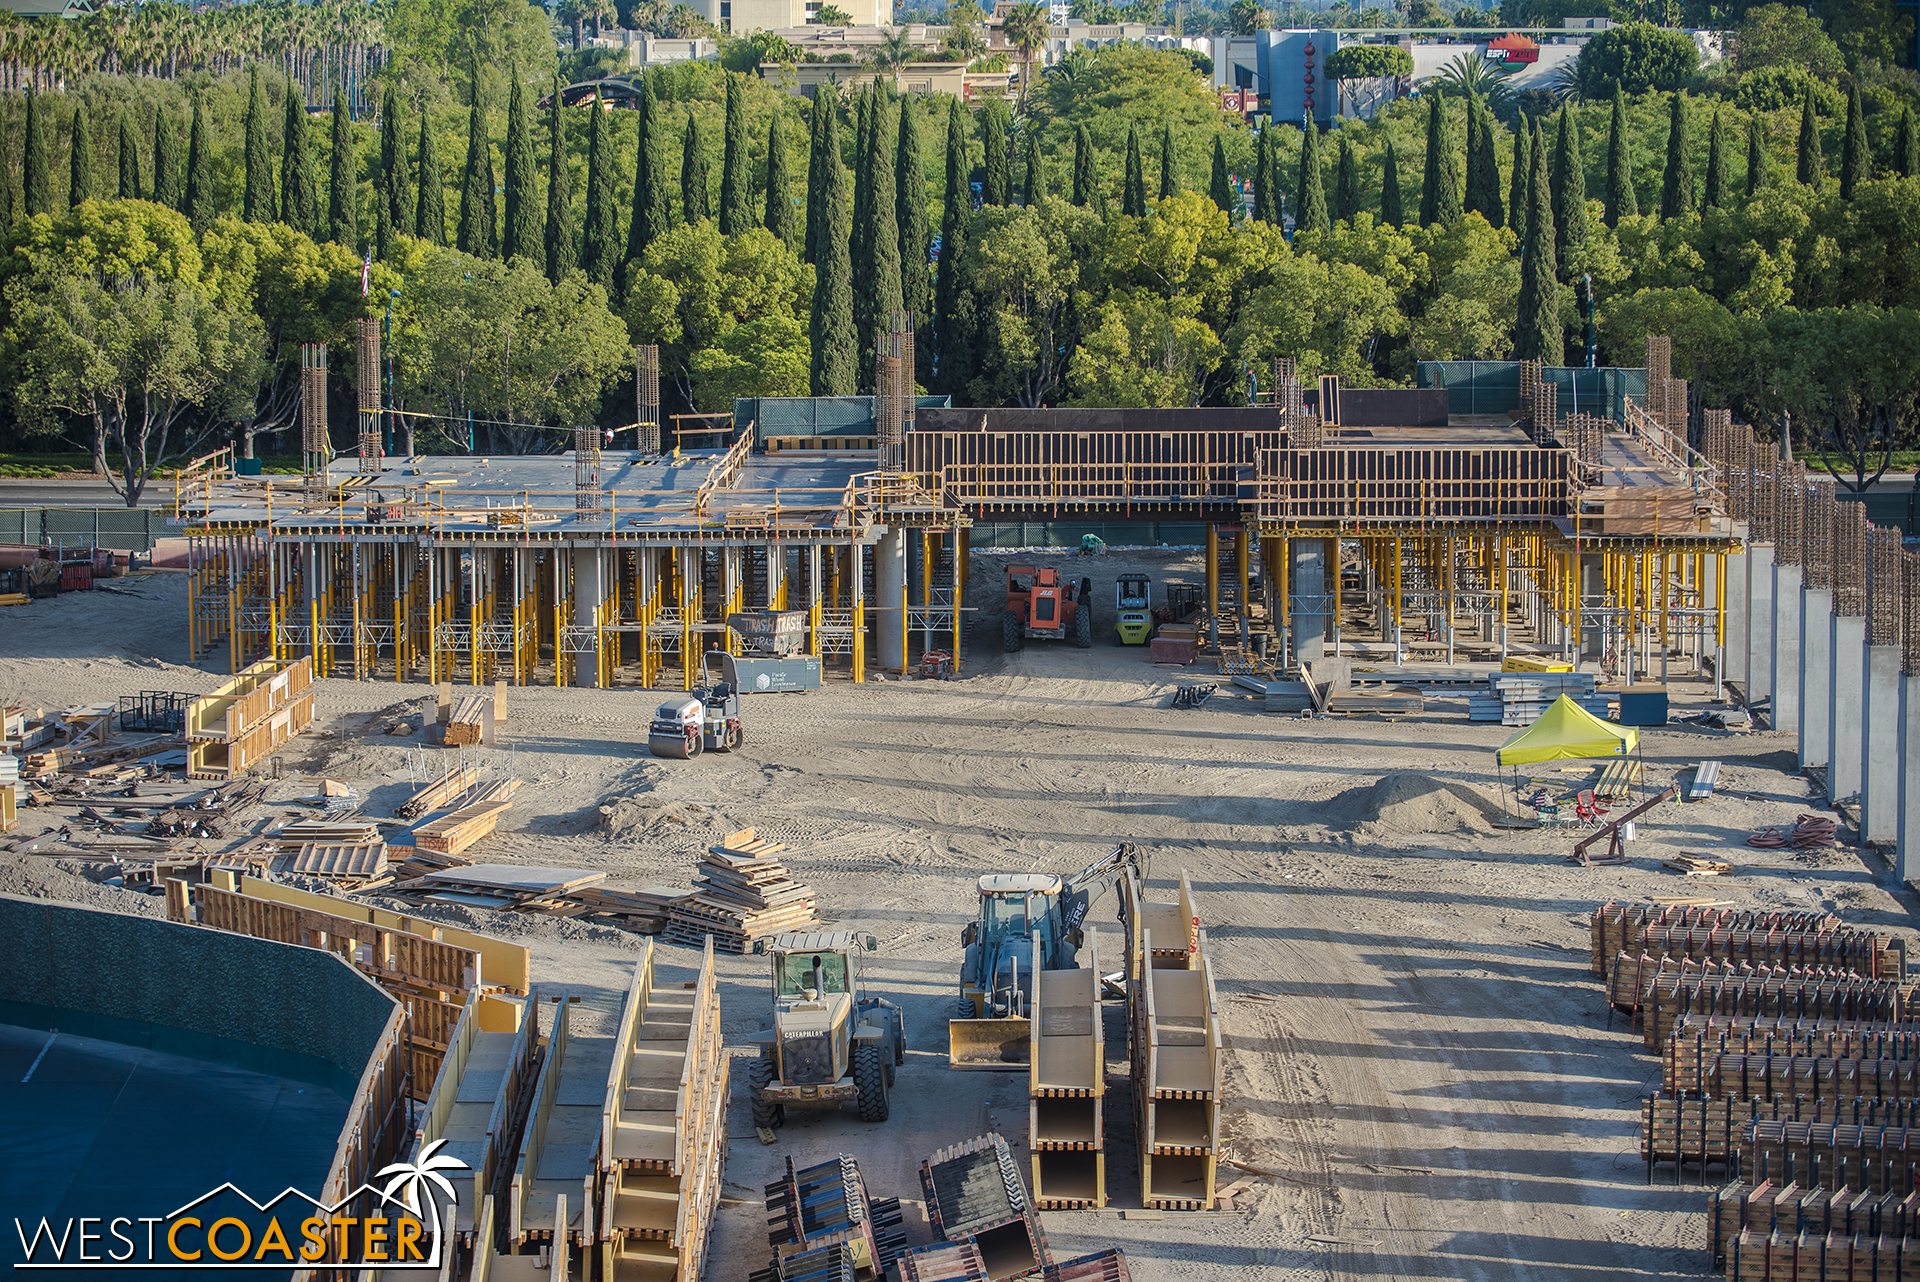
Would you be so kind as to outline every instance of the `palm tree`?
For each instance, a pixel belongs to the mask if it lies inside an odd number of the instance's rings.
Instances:
[[[397,1199],[414,1215],[429,1223],[438,1223],[438,1206],[433,1194],[437,1188],[449,1201],[457,1200],[457,1191],[440,1171],[471,1169],[458,1158],[439,1155],[439,1151],[448,1141],[443,1138],[432,1142],[422,1149],[418,1163],[393,1163],[380,1170],[375,1178],[393,1177],[382,1191],[384,1197]]]
[[[1046,7],[1028,0],[1009,11],[1002,22],[1003,37],[1022,52],[1021,104],[1025,106],[1032,78],[1033,52],[1047,40],[1049,29],[1049,13]]]
[[[1492,108],[1503,108],[1511,103],[1512,93],[1504,75],[1477,54],[1467,53],[1458,56],[1444,66],[1436,78],[1443,92],[1465,96],[1479,94]]]
[[[879,44],[874,47],[868,56],[871,63],[881,71],[891,73],[893,77],[896,93],[900,91],[902,73],[905,67],[919,56],[919,51],[909,38],[906,27],[891,28]]]

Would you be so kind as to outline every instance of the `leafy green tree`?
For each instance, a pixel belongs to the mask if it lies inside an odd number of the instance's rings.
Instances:
[[[1587,210],[1586,174],[1578,122],[1569,108],[1563,107],[1560,113],[1553,166],[1551,201],[1556,231],[1556,262],[1564,266],[1586,243],[1589,233]]]
[[[1771,164],[1765,142],[1763,123],[1758,113],[1749,115],[1747,135],[1747,154],[1746,195],[1750,201],[1767,182],[1770,175]]]
[[[1513,130],[1513,147],[1508,202],[1509,222],[1518,242],[1525,243],[1525,217],[1527,209],[1527,178],[1530,170],[1527,145],[1528,133],[1524,120]]]
[[[118,116],[118,198],[123,199],[142,199],[143,191],[138,145],[129,116],[123,107]]]
[[[1199,403],[1203,378],[1219,361],[1225,348],[1212,328],[1192,314],[1194,305],[1187,299],[1168,300],[1149,292],[1117,292],[1098,308],[1071,361],[1069,379],[1078,405],[1161,407],[1187,406]]]
[[[1357,162],[1350,138],[1342,131],[1339,153],[1336,182],[1334,216],[1341,221],[1351,222],[1361,207]]]
[[[498,253],[496,190],[490,141],[484,112],[477,88],[470,107],[467,152],[463,173],[456,237],[456,245],[461,252],[482,259],[494,259]]]
[[[1303,139],[1299,163],[1297,189],[1299,194],[1296,209],[1296,229],[1319,232],[1329,230],[1330,218],[1325,194],[1317,128],[1310,121],[1303,130]]]
[[[1736,74],[1743,76],[1761,69],[1789,66],[1830,82],[1840,79],[1847,71],[1844,55],[1820,22],[1804,7],[1773,3],[1748,8],[1733,37],[1732,66]]]
[[[1253,181],[1253,206],[1252,217],[1257,221],[1271,225],[1278,225],[1279,219],[1274,200],[1272,173],[1274,164],[1270,129],[1262,128],[1257,135]]]
[[[1850,87],[1843,145],[1840,183],[1842,200],[1852,201],[1860,184],[1872,180],[1872,156],[1865,129],[1858,78],[1855,77]]]
[[[1481,213],[1491,227],[1499,228],[1505,222],[1505,203],[1502,198],[1498,161],[1492,126],[1492,113],[1476,97],[1469,99],[1469,151],[1467,163],[1465,211]]]
[[[1485,170],[1480,160],[1481,138],[1479,128],[1481,105],[1478,95],[1468,95],[1466,99],[1465,161],[1462,203],[1464,212],[1486,214]],[[1494,184],[1497,188],[1497,170]]]
[[[1075,347],[1075,302],[1088,268],[1077,254],[1097,233],[1092,213],[1056,201],[1018,209],[983,209],[975,223],[962,270],[971,283],[978,306],[980,360],[966,396],[970,404],[1007,404],[1035,407],[1055,399],[1063,386],[1070,356]]]
[[[1254,288],[1226,340],[1236,359],[1261,368],[1276,354],[1299,357],[1302,377],[1312,379],[1324,374],[1337,374],[1347,386],[1365,386],[1379,382],[1365,351],[1407,331],[1407,324],[1385,280],[1350,262],[1324,260],[1311,253],[1276,258],[1267,274],[1271,282]],[[1368,216],[1362,213],[1358,222],[1368,224]]]
[[[896,183],[890,121],[884,100],[876,94],[872,109],[866,155],[860,158],[866,171],[869,194],[866,211],[869,226],[860,244],[869,261],[866,270],[858,275],[866,290],[854,299],[856,324],[860,329],[862,359],[868,370],[893,314],[904,309],[895,188]]]
[[[215,215],[211,169],[211,143],[207,135],[202,98],[195,96],[191,119],[182,211],[187,215],[195,235],[202,234],[214,219]],[[27,203],[31,213],[32,201],[30,194]]]
[[[786,139],[786,122],[784,109],[777,102],[770,114],[764,227],[783,245],[793,248],[798,237],[798,227],[792,195]],[[914,112],[903,112],[903,126],[908,127]],[[924,232],[925,217],[923,208],[921,216],[921,226]]]
[[[730,235],[754,225],[749,175],[749,152],[744,94],[740,77],[726,72],[726,81],[723,156],[718,227],[722,235]]]
[[[841,161],[836,116],[831,110],[823,113],[821,181],[822,214],[819,226],[815,286],[809,324],[811,349],[809,382],[813,396],[853,395],[858,383],[859,340],[854,324],[849,236],[848,181]]]
[[[692,223],[711,217],[711,187],[709,166],[696,114],[690,110],[684,138],[681,177],[682,205],[685,221]]]
[[[1896,135],[1894,161],[1896,170],[1902,178],[1920,177],[1920,131],[1916,131],[1913,110],[1910,105],[1903,108]]]
[[[597,90],[589,126],[588,164],[586,203],[580,266],[587,279],[607,289],[611,288],[619,262],[618,234],[615,219],[611,123]],[[700,176],[703,193],[705,173],[703,168]]]
[[[1000,111],[991,103],[981,110],[982,137],[984,172],[981,201],[986,205],[1003,206],[1010,203],[1011,191],[1006,123]]]
[[[1618,91],[1636,95],[1651,92],[1673,92],[1682,88],[1698,69],[1698,50],[1691,38],[1683,32],[1643,22],[1630,22],[1599,33],[1582,48],[1577,63],[1577,84],[1583,97],[1591,101],[1609,96]]]
[[[930,320],[932,281],[928,268],[930,230],[927,211],[927,196],[917,111],[910,104],[903,105],[896,151],[895,208],[902,276],[902,305],[915,319],[916,328],[924,328]],[[916,345],[916,358],[925,366],[919,355],[924,345]]]
[[[47,109],[30,85],[26,94],[24,135],[23,182],[23,205],[28,216],[52,213],[51,167],[45,114]],[[200,107],[196,98],[196,121]]]
[[[1663,171],[1660,216],[1664,221],[1693,211],[1696,201],[1696,189],[1688,138],[1688,117],[1685,95],[1676,91],[1670,98],[1669,125],[1666,163]]]
[[[298,232],[313,238],[319,238],[321,213],[316,168],[312,152],[310,124],[298,92],[291,86],[286,98],[287,108],[284,120],[281,187],[281,220]]]
[[[1160,148],[1160,175],[1159,198],[1165,200],[1180,190],[1173,132],[1170,124],[1163,126]]]
[[[245,122],[244,175],[242,217],[249,222],[267,221],[276,217],[276,204],[266,117],[267,105],[258,62],[251,67]]]
[[[537,180],[530,124],[527,114],[522,77],[516,74],[511,78],[506,142],[504,198],[505,228],[502,243],[502,257],[509,260],[519,256],[545,255],[545,246],[535,188]]]
[[[1144,217],[1146,212],[1146,192],[1142,162],[1137,131],[1130,129],[1128,134],[1123,189],[1122,214],[1126,216]]]
[[[1558,269],[1555,252],[1555,231],[1545,155],[1546,149],[1537,118],[1533,125],[1527,232],[1522,252],[1521,277],[1515,340],[1515,357],[1520,360],[1535,359],[1547,365],[1560,365],[1564,358],[1564,340],[1559,318]]]
[[[392,235],[409,236],[415,234],[414,205],[411,176],[406,148],[405,123],[397,91],[390,82],[383,95],[381,127],[381,177],[377,199],[386,209],[386,225]],[[386,259],[390,247],[383,243],[378,247],[380,258]]]
[[[1029,206],[1035,205],[1045,200],[1048,195],[1046,179],[1038,129],[1029,129],[1027,136],[1023,165],[1025,181],[1022,204]]]
[[[565,114],[560,78],[554,78],[548,111],[548,140],[549,144],[547,204],[543,241],[547,278],[553,282],[559,282],[578,265],[572,193],[572,178],[566,141]]]
[[[1727,156],[1728,143],[1720,109],[1716,107],[1710,124],[1708,166],[1702,202],[1703,209],[1726,207],[1730,202],[1730,193]]]
[[[70,169],[69,206],[76,206],[94,197],[94,148],[86,108],[84,102],[76,105],[70,140]]]
[[[934,324],[938,355],[939,384],[945,392],[963,391],[971,377],[970,328],[965,285],[958,266],[964,252],[970,205],[969,164],[959,102],[955,99],[949,102],[946,148],[945,193],[940,248],[935,285]]]
[[[1216,206],[1231,217],[1237,202],[1231,185],[1223,141],[1220,135],[1215,135],[1210,180],[1210,194]]]
[[[1323,75],[1340,86],[1340,92],[1357,107],[1363,108],[1388,99],[1395,80],[1413,75],[1412,53],[1396,45],[1380,44],[1345,44],[1324,58]],[[1357,82],[1371,82],[1372,89],[1362,98],[1359,91],[1347,89],[1347,85]]]
[[[1608,141],[1604,221],[1609,228],[1617,227],[1621,219],[1639,215],[1632,168],[1631,146],[1625,112],[1624,93],[1616,90],[1613,97]]]
[[[1074,136],[1075,142],[1071,203],[1078,207],[1085,207],[1095,202],[1096,184],[1091,140],[1085,125],[1076,128]]]
[[[1420,221],[1422,226],[1447,225],[1458,219],[1462,212],[1459,180],[1454,165],[1451,144],[1447,132],[1442,95],[1434,94],[1429,101],[1425,165]]]
[[[428,113],[423,111],[419,148],[419,189],[414,224],[419,236],[433,246],[445,248],[447,241],[444,190],[444,176],[434,132],[431,127]]]
[[[1405,224],[1402,190],[1396,149],[1393,141],[1388,139],[1386,146],[1382,183],[1382,222],[1390,227],[1399,228]]]
[[[1803,100],[1802,113],[1796,152],[1796,180],[1801,184],[1817,188],[1824,179],[1824,171],[1812,88],[1810,83]]]
[[[625,259],[628,268],[642,257],[647,247],[668,231],[672,224],[670,205],[667,152],[667,130],[655,89],[655,75],[644,72],[640,79],[637,112],[638,139],[633,204]]]
[[[1230,29],[1234,35],[1249,36],[1257,31],[1269,28],[1271,23],[1267,9],[1256,0],[1234,0],[1227,11]]]
[[[329,205],[328,216],[331,240],[351,250],[358,249],[356,157],[350,117],[345,91],[337,92],[333,110],[330,164]]]

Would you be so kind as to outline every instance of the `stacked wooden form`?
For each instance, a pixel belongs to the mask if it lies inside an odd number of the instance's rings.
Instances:
[[[992,1282],[1039,1272],[1053,1262],[1037,1209],[1027,1199],[1016,1161],[1003,1137],[991,1133],[937,1151],[921,1163],[920,1176],[927,1217],[938,1246],[971,1247],[971,1251],[949,1252],[951,1259],[942,1261],[923,1249],[909,1275],[903,1257],[901,1274],[933,1282],[950,1282],[958,1278],[984,1277]],[[984,1271],[978,1275],[970,1270],[974,1259]],[[956,1265],[968,1265],[970,1272],[952,1272]]]
[[[1104,1135],[1105,1056],[1100,999],[1097,936],[1089,932],[1086,965],[1073,970],[1042,970],[1034,976],[1030,1019],[1029,1130],[1033,1199],[1042,1210],[1093,1209],[1106,1206]]]
[[[1711,1214],[1713,1251],[1729,1282],[1769,1282],[1773,1279],[1867,1279],[1920,1282],[1920,1180],[1920,1022],[1920,984],[1907,978],[1904,941],[1843,927],[1830,914],[1734,912],[1719,904],[1669,907],[1607,903],[1591,914],[1591,969],[1607,978],[1609,1003],[1642,1021],[1644,1046],[1661,1059],[1661,1089],[1641,1102],[1640,1148],[1650,1182],[1658,1165],[1672,1163],[1677,1183],[1688,1165],[1726,1167],[1733,1180],[1715,1195]]]
[[[784,1179],[764,1186],[769,1241],[775,1253],[767,1267],[748,1273],[749,1282],[809,1282],[855,1276],[864,1268],[875,1278],[885,1272],[906,1247],[900,1200],[871,1198],[856,1158],[842,1153],[832,1160],[799,1170],[788,1156]]]
[[[594,1213],[600,1198],[599,1143],[611,1039],[572,1035],[570,994],[561,991],[552,1016],[546,1048],[510,1172],[490,1216],[496,1231],[504,1229],[505,1257],[518,1257],[524,1268],[525,1257],[548,1254],[553,1279],[565,1278],[577,1252],[584,1278],[598,1242]],[[536,990],[528,1009],[541,1009],[543,992]]]
[[[1183,870],[1176,904],[1150,903],[1130,875],[1126,880],[1127,953],[1125,963],[1130,1018],[1132,1087],[1139,1144],[1143,1206],[1164,1210],[1204,1210],[1213,1208],[1220,1148],[1224,1062],[1212,971],[1188,876]]]
[[[376,825],[367,822],[310,820],[286,824],[272,839],[280,854],[275,869],[282,873],[325,878],[349,890],[370,888],[392,880],[387,875],[387,846]]]
[[[470,1252],[476,1240],[476,1226],[483,1215],[491,1225],[490,1197],[502,1157],[511,1157],[504,1147],[515,1120],[527,1111],[527,1094],[537,1079],[540,1049],[537,1019],[525,1012],[537,1010],[537,1002],[521,1006],[481,995],[477,990],[468,997],[415,1130],[414,1161],[417,1166],[429,1150],[465,1162],[469,1172],[461,1175],[454,1227],[460,1243]],[[491,1251],[492,1233],[484,1235]]]
[[[1580,707],[1604,719],[1607,713],[1607,701],[1596,689],[1596,676],[1592,673],[1517,672],[1492,674],[1488,679],[1489,693],[1469,695],[1468,713],[1470,722],[1497,722],[1504,726],[1519,727],[1531,725],[1563,694],[1572,698]]]
[[[606,1282],[695,1282],[700,1272],[719,1195],[727,1142],[728,1062],[721,1049],[718,1002],[712,945],[705,946],[698,979],[681,987],[655,984],[653,940],[644,946],[614,1039],[611,1067],[605,1085],[598,1153],[603,1176],[599,1278]]]
[[[729,834],[720,846],[711,847],[699,865],[696,881],[705,887],[670,904],[665,936],[670,941],[698,948],[708,936],[719,950],[744,954],[754,939],[792,931],[819,920],[815,895],[811,887],[793,880],[785,866],[775,856],[786,848],[783,844],[756,837],[752,828]]]
[[[290,661],[264,660],[247,668],[211,694],[196,698],[187,708],[188,776],[194,778],[231,779],[247,772],[277,748],[310,725],[314,715],[311,657]]]

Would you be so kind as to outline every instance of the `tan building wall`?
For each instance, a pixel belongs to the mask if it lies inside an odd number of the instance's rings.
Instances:
[[[745,35],[756,31],[805,26],[822,5],[823,0],[690,0],[691,6],[723,31],[736,35]],[[831,0],[836,6],[849,14],[855,27],[877,27],[882,20],[881,0]],[[885,16],[891,17],[891,3],[885,9]]]

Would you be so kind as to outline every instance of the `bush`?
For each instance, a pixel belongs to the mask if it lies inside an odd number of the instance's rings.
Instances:
[[[1839,90],[1827,82],[1813,78],[1801,67],[1771,66],[1741,74],[1735,85],[1733,100],[1742,110],[1768,112],[1800,108],[1809,82],[1813,87],[1816,113],[1832,117],[1844,110],[1845,100]]]
[[[1630,23],[1599,33],[1582,50],[1578,60],[1578,82],[1582,94],[1589,102],[1609,98],[1620,88],[1632,96],[1655,91],[1670,92],[1685,86],[1698,68],[1698,50],[1691,38],[1682,32],[1663,29],[1648,23]]]

